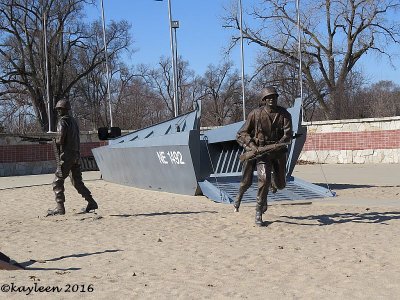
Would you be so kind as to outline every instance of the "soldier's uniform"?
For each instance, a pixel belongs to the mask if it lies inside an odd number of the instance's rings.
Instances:
[[[84,209],[85,213],[98,208],[96,201],[93,198],[90,191],[83,183],[80,163],[80,136],[78,124],[74,118],[68,114],[68,110],[70,110],[70,103],[66,100],[60,100],[56,106],[56,110],[64,110],[65,113],[61,113],[57,126],[58,137],[57,138],[57,146],[59,150],[59,160],[57,163],[57,169],[55,173],[55,178],[53,182],[53,190],[55,194],[55,199],[57,203],[56,209],[48,211],[48,215],[65,214],[65,209],[64,205],[65,199],[64,190],[64,181],[69,175],[72,184],[78,192],[88,203],[86,209]]]
[[[291,115],[285,108],[278,106],[273,107],[267,105],[257,108],[251,111],[246,121],[237,134],[237,142],[247,150],[255,149],[270,144],[291,142],[292,136],[292,126]],[[286,185],[286,169],[287,148],[280,149],[266,154],[254,161],[247,161],[246,164],[254,164],[257,169],[258,179],[258,188],[256,210],[256,225],[262,225],[262,214],[267,208],[267,197],[269,188],[271,184],[271,171],[274,173],[272,186],[282,190]],[[244,165],[244,170],[238,196],[234,204],[235,208],[239,206],[241,198],[244,192],[251,185],[253,169],[255,168],[248,165]],[[271,95],[278,95],[274,87],[270,87],[263,90],[261,97],[262,100]]]
[[[235,209],[235,212],[239,212],[239,208],[244,194],[252,184],[253,180],[253,174],[256,167],[256,160],[245,160],[247,161],[243,161],[242,168],[242,177],[240,182],[239,189],[238,193],[236,197],[233,205]],[[248,149],[249,152],[252,149]]]

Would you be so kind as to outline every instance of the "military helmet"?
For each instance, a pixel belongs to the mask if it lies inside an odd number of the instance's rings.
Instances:
[[[57,109],[60,108],[68,110],[72,109],[71,108],[71,106],[69,101],[65,99],[63,99],[58,101],[55,108]]]
[[[272,95],[274,95],[278,96],[279,95],[275,87],[271,86],[264,88],[261,92],[261,100],[262,100],[266,97]]]

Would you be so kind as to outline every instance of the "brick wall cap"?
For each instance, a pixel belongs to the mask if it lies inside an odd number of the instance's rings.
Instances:
[[[303,122],[303,125],[310,126],[314,125],[335,124],[357,123],[359,123],[381,122],[400,121],[400,116],[396,116],[394,117],[374,118],[354,119],[335,120],[315,121]]]

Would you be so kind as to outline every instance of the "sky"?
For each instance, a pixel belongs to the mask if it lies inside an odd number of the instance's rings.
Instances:
[[[229,0],[171,0],[172,20],[179,20],[180,26],[177,30],[177,37],[178,53],[185,60],[189,62],[189,67],[199,75],[203,75],[210,63],[216,65],[223,62],[232,31],[222,27],[222,16],[226,14],[224,8],[229,7],[233,1]],[[142,0],[103,0],[104,6],[106,23],[112,20],[116,21],[124,19],[132,24],[133,48],[137,51],[131,56],[126,58],[128,64],[134,65],[144,63],[155,67],[161,56],[171,57],[168,9],[168,1]],[[400,46],[389,49],[398,56],[394,61],[395,70],[384,57],[380,58],[374,54],[369,54],[361,59],[359,66],[366,74],[371,83],[383,80],[390,80],[400,85]],[[245,73],[250,75],[254,70],[254,66],[257,53],[262,49],[258,45],[248,45],[244,43],[244,51]],[[239,44],[231,52],[229,57],[239,71],[241,67],[241,57]],[[101,18],[101,0],[98,0],[97,7],[88,8],[86,12],[88,18]],[[252,5],[261,1],[259,0],[242,0],[244,11],[249,10]],[[244,14],[244,21],[249,17]]]

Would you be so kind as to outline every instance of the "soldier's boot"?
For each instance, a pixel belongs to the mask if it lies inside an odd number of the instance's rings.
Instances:
[[[256,207],[255,224],[258,226],[263,226],[262,213],[262,206],[258,203],[257,202]]]
[[[64,189],[64,178],[61,176],[60,178],[57,173],[56,171],[56,176],[52,184],[54,193],[55,193],[55,200],[58,206],[54,209],[49,209],[47,212],[47,216],[62,215],[66,214],[65,213],[65,209],[64,204],[65,200]]]
[[[96,201],[95,201],[91,195],[86,197],[85,198],[87,202],[88,202],[86,208],[82,209],[83,212],[88,213],[97,209],[98,209],[98,205]]]
[[[262,208],[262,214],[264,214],[267,210],[268,209],[268,205],[269,204],[265,203]]]
[[[234,212],[239,212],[239,208],[241,203],[241,197],[238,195],[235,199],[234,203],[233,204],[234,208]]]
[[[234,212],[239,212],[239,209],[241,202],[244,192],[243,188],[241,186],[239,189],[238,195],[237,195],[233,204],[234,208]]]
[[[276,184],[275,181],[275,173],[272,173],[271,176],[271,180],[270,184],[269,189],[272,193],[276,193],[278,189]]]
[[[277,192],[277,188],[274,182],[272,180],[270,187],[271,188],[269,188],[272,193],[276,193]]]
[[[64,215],[65,213],[65,209],[64,202],[58,202],[57,205],[58,206],[54,209],[49,209],[47,212],[47,216]]]

